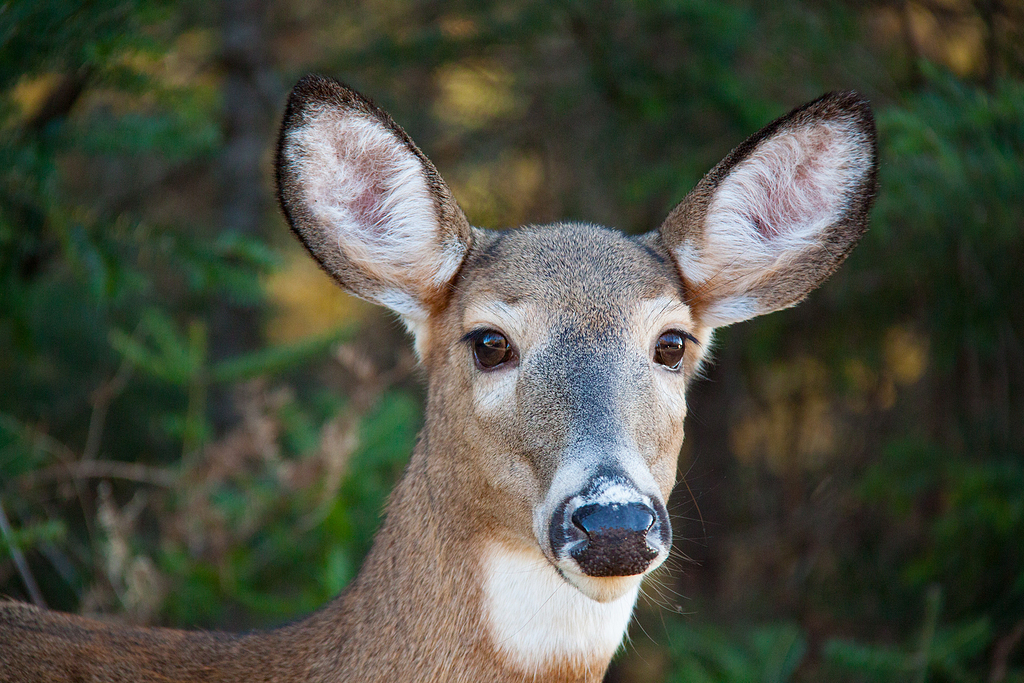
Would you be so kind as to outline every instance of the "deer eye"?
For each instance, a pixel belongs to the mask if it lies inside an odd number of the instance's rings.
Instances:
[[[655,346],[653,357],[655,362],[671,370],[679,370],[684,355],[686,339],[693,339],[691,335],[677,330],[670,330],[661,334]]]
[[[496,330],[484,329],[470,333],[469,338],[473,345],[474,358],[478,368],[485,370],[493,369],[516,359],[515,349],[504,335]]]

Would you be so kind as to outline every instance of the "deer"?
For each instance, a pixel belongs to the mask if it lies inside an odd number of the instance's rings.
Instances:
[[[827,94],[770,123],[733,150],[650,233],[634,236],[589,223],[567,222],[497,231],[472,227],[433,164],[386,112],[352,89],[328,77],[309,75],[296,84],[287,102],[275,158],[279,201],[289,225],[320,266],[348,292],[395,311],[408,328],[428,385],[424,427],[362,568],[343,593],[311,616],[276,629],[242,634],[131,627],[39,609],[12,601],[0,603],[0,680],[7,682],[101,681],[334,683],[339,681],[600,682],[627,630],[643,579],[665,562],[673,539],[666,501],[675,483],[687,409],[685,392],[709,354],[714,329],[795,305],[836,270],[865,232],[876,185],[876,133],[870,105],[854,91]]]

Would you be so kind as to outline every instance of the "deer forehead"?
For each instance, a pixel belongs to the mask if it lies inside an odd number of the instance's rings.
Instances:
[[[531,227],[501,232],[478,231],[477,244],[468,259],[457,287],[455,307],[461,314],[462,333],[481,326],[497,325],[518,344],[530,346],[558,330],[583,342],[623,336],[656,322],[667,313],[677,316],[673,323],[691,325],[682,284],[669,257],[643,241],[606,228],[577,224],[557,224],[544,227]]]

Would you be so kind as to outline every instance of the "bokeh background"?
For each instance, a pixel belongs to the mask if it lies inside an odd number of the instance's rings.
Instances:
[[[489,228],[570,218],[646,232],[733,146],[777,115],[828,90],[857,88],[876,106],[881,144],[881,188],[868,235],[837,275],[800,307],[725,330],[706,379],[694,385],[679,486],[671,501],[677,540],[669,566],[648,583],[629,637],[607,677],[617,683],[648,681],[1024,681],[1024,3],[1019,0],[802,0],[772,4],[743,0],[373,0],[362,2],[235,0],[7,0],[0,10],[0,594],[141,624],[237,629],[271,626],[309,612],[339,592],[356,572],[422,422],[423,386],[407,341],[394,317],[341,294],[293,242],[274,204],[271,165],[275,130],[289,86],[309,70],[340,77],[387,108],[434,160],[474,224]]]

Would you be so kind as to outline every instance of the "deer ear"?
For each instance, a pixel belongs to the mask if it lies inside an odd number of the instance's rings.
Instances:
[[[276,171],[280,203],[290,226],[321,266],[351,293],[395,310],[412,324],[418,323],[445,300],[447,287],[461,266],[472,240],[470,225],[432,164],[389,116],[364,97],[335,80],[313,75],[303,78],[290,94],[277,150]]]
[[[691,297],[691,306],[700,320],[710,326],[726,325],[796,304],[836,269],[865,232],[876,183],[876,134],[869,104],[853,92],[829,94],[775,121],[743,143],[718,164],[672,212],[660,228],[660,238],[673,255]]]

